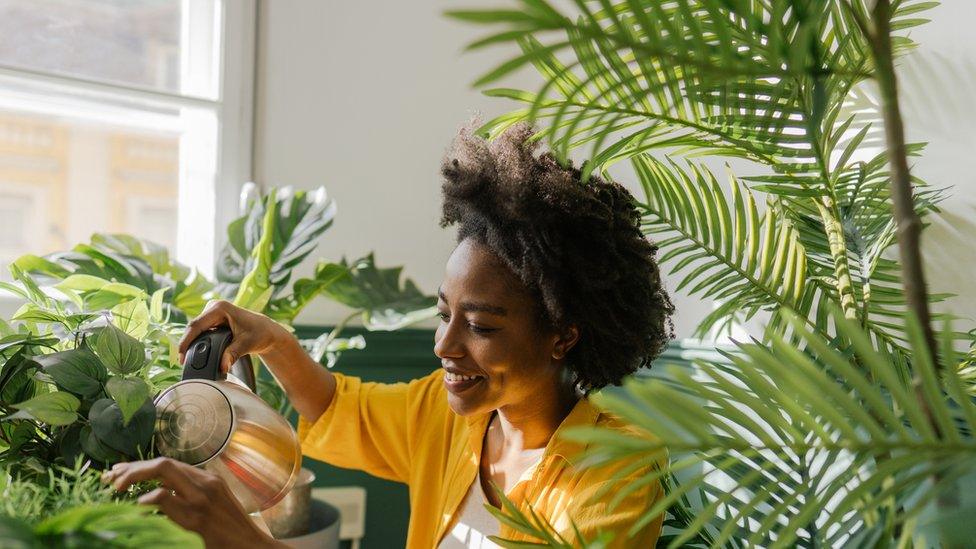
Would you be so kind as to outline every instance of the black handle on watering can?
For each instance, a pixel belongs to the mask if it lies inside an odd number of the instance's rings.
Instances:
[[[227,377],[220,370],[220,363],[222,355],[232,340],[232,331],[226,327],[219,327],[211,330],[204,332],[189,345],[185,358],[182,380],[203,379],[213,381]],[[236,361],[231,367],[231,373],[244,382],[247,387],[254,391],[255,387],[254,371],[249,354],[245,355]]]

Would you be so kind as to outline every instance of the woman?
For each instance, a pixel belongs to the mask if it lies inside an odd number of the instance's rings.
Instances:
[[[457,225],[459,242],[448,261],[437,305],[440,318],[433,349],[443,368],[408,384],[376,384],[327,371],[305,354],[291,334],[268,318],[218,301],[191,322],[180,346],[181,354],[198,334],[217,325],[229,325],[235,336],[221,363],[225,369],[243,354],[258,354],[282,385],[300,415],[299,434],[306,456],[409,484],[411,513],[407,547],[488,547],[487,535],[528,539],[490,516],[483,504],[501,505],[493,484],[524,510],[530,506],[570,540],[575,525],[587,540],[609,531],[616,547],[651,547],[662,529],[660,516],[628,539],[627,530],[662,493],[659,483],[644,485],[610,508],[614,485],[646,475],[651,465],[634,468],[621,480],[613,480],[614,467],[578,468],[584,446],[558,435],[568,428],[597,425],[639,434],[616,417],[600,411],[585,397],[589,391],[617,383],[656,356],[669,341],[672,306],[662,286],[653,247],[640,233],[638,215],[625,188],[594,178],[583,185],[578,170],[560,167],[550,154],[536,156],[529,126],[516,126],[490,144],[463,129],[443,166],[443,226]],[[106,477],[120,489],[149,478],[161,478],[164,487],[143,496],[180,524],[201,533],[208,545],[275,545],[245,517],[222,482],[206,472],[165,459],[117,465]]]

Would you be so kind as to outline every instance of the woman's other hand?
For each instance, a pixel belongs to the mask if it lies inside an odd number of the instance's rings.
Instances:
[[[169,458],[158,458],[151,460],[116,464],[103,474],[103,481],[111,484],[119,491],[123,491],[133,484],[141,481],[156,480],[162,482],[160,487],[139,497],[139,503],[156,505],[161,511],[181,527],[201,535],[207,547],[283,547],[268,534],[260,529],[247,515],[224,481],[212,473]]]
[[[225,300],[218,300],[210,302],[201,314],[190,322],[179,344],[180,363],[184,362],[188,346],[202,333],[218,326],[229,326],[234,338],[221,357],[220,367],[223,372],[228,372],[232,364],[239,358],[248,354],[263,354],[274,350],[278,346],[292,342],[297,346],[293,336],[283,327],[266,316],[236,306]]]

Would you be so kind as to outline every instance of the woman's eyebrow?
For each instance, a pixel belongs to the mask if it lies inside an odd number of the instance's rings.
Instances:
[[[479,302],[463,301],[458,305],[462,311],[469,312],[481,312],[499,316],[506,316],[508,312],[506,308],[500,306]],[[439,289],[438,294],[439,298],[446,304],[449,302],[443,291]]]

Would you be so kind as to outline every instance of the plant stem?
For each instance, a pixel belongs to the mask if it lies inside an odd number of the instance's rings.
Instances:
[[[928,352],[933,365],[938,370],[942,368],[938,360],[936,342],[932,328],[920,247],[920,237],[923,226],[920,218],[914,208],[913,190],[910,178],[903,124],[900,111],[890,35],[890,0],[877,0],[873,11],[874,31],[869,37],[876,64],[876,74],[880,89],[889,161],[892,169],[891,188],[898,238],[902,280],[908,306],[919,322],[927,348],[921,352]]]
[[[891,6],[889,0],[877,0],[872,11],[873,31],[867,34],[876,66],[876,75],[880,90],[888,156],[892,171],[891,184],[891,193],[897,230],[902,282],[909,310],[918,321],[925,346],[915,352],[928,354],[928,359],[938,374],[942,369],[937,352],[935,336],[931,326],[931,318],[920,248],[920,239],[923,226],[920,218],[914,208],[914,195],[910,177],[903,123],[900,109],[890,33]],[[923,390],[920,374],[915,373],[913,381],[914,393],[930,426],[937,435],[943,435]],[[937,498],[936,505],[943,509],[956,507],[958,503],[956,489],[942,490]],[[942,475],[935,474],[933,479],[938,485]]]
[[[328,337],[326,341],[326,346],[336,339],[343,330],[348,323],[350,321],[357,316],[361,315],[364,312],[361,310],[356,310],[341,320],[330,332]]]
[[[847,248],[842,225],[837,214],[836,204],[831,196],[824,196],[816,205],[821,216],[828,241],[834,265],[834,272],[840,305],[845,318],[855,320],[857,319],[857,307],[852,279],[851,280]]]

